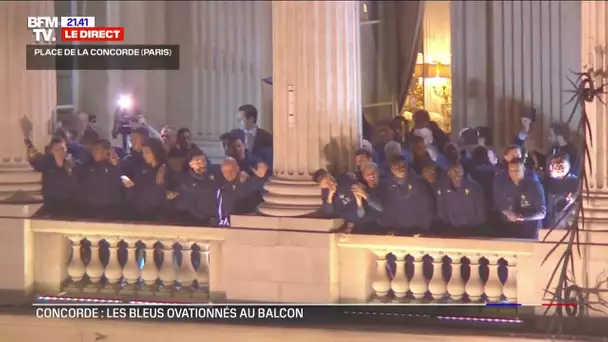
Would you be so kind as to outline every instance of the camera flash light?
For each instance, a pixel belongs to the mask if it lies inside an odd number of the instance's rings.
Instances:
[[[124,94],[119,96],[118,103],[119,108],[124,109],[132,109],[133,105],[133,101],[130,95],[124,95]]]

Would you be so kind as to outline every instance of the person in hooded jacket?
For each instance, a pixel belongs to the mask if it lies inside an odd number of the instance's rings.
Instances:
[[[158,176],[160,168],[164,169],[167,161],[166,152],[163,142],[159,139],[155,138],[150,138],[145,141],[142,150],[143,157],[145,164],[130,177],[125,175],[122,178],[124,186],[127,188],[126,194],[129,210],[129,214],[134,220],[149,221],[157,221],[164,218],[167,209],[166,196],[166,188],[163,171],[163,177],[159,180]]]

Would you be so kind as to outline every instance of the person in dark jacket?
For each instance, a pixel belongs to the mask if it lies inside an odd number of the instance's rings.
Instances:
[[[132,178],[134,174],[139,172],[146,164],[144,160],[142,151],[143,149],[144,143],[149,137],[148,133],[145,129],[137,128],[132,131],[131,136],[131,148],[129,152],[123,159],[121,162],[121,166],[124,175]]]
[[[525,239],[537,239],[541,222],[545,219],[547,210],[544,190],[537,178],[526,176],[524,161],[520,159],[516,159],[511,161],[508,166],[508,177],[495,177],[493,188],[493,201],[496,209],[501,215],[500,236],[507,237]]]
[[[166,178],[165,176],[167,190],[174,191],[180,183],[182,178],[186,173],[188,169],[186,166],[187,162],[188,154],[184,150],[174,147],[169,151],[168,156],[168,163],[166,171]]]
[[[251,104],[241,105],[238,109],[239,113],[239,120],[244,137],[243,141],[248,151],[252,154],[261,158],[272,157],[267,155],[269,149],[272,150],[273,142],[272,134],[257,126],[258,118],[258,110]],[[263,159],[267,162],[269,160]]]
[[[221,166],[221,173],[220,186],[221,204],[224,220],[231,214],[246,214],[255,212],[258,206],[263,202],[264,186],[268,179],[271,173],[268,164],[260,160],[257,165],[251,167],[252,174],[240,170],[238,163],[234,158],[228,156]]]
[[[378,228],[378,224],[383,210],[382,195],[382,191],[380,187],[380,170],[377,164],[373,163],[369,163],[362,166],[362,182],[355,183],[351,189],[357,201],[363,203],[366,213],[363,222],[360,223],[368,231],[372,231]]]
[[[230,134],[228,156],[232,157],[238,162],[240,170],[244,171],[250,175],[253,175],[255,166],[263,159],[253,154],[248,151],[242,138],[239,134]]]
[[[414,174],[410,174],[408,165],[404,157],[402,156],[391,159],[390,166],[390,176],[386,179],[381,181],[380,187],[382,191],[380,195],[384,208],[382,215],[379,219],[379,225],[390,234],[403,235],[419,234],[428,232],[430,226],[434,218],[433,203],[429,193],[425,185],[420,177]]]
[[[474,181],[464,176],[464,172],[461,164],[452,164],[447,173],[448,177],[442,178],[438,183],[436,192],[437,214],[439,233],[443,236],[464,236],[477,235],[483,230],[482,226],[486,221],[487,210],[486,209],[485,198],[482,187]]]
[[[566,123],[555,123],[550,126],[548,137],[550,145],[550,149],[545,155],[549,156],[554,155],[567,155],[571,162],[572,167],[571,172],[578,175],[582,166],[581,158],[579,158],[578,150],[570,141],[571,130]],[[530,132],[532,123],[531,118],[521,117],[522,129],[517,135],[514,140],[514,144],[523,148]]]
[[[546,227],[550,228],[567,229],[573,218],[577,209],[577,205],[576,200],[578,196],[580,184],[578,178],[569,171],[571,167],[567,155],[563,156],[552,156],[549,165],[549,177],[545,182],[545,190],[547,194],[547,210]]]
[[[546,156],[542,153],[537,150],[535,145],[535,141],[532,135],[528,135],[525,141],[522,149],[523,157],[525,161],[526,168],[536,173],[540,179],[544,179],[546,175],[548,166]]]
[[[386,158],[385,162],[379,165],[380,178],[382,179],[390,175],[391,171],[391,160],[397,158],[402,157],[409,163],[411,157],[409,151],[404,151],[400,143],[396,141],[389,141],[385,146],[385,154]]]
[[[87,161],[89,157],[88,152],[84,147],[73,139],[73,135],[67,130],[61,127],[60,127],[55,130],[55,136],[63,139],[66,144],[67,148],[67,153],[71,155],[73,159],[79,162],[83,163]]]
[[[210,159],[202,149],[192,141],[190,129],[186,128],[182,128],[177,131],[176,143],[175,147],[183,151],[186,155],[190,155],[194,151],[196,150],[204,154],[208,163],[210,163]],[[187,169],[187,161],[186,159],[184,166]]]
[[[181,211],[183,223],[195,225],[216,225],[221,217],[221,209],[219,202],[221,194],[219,189],[218,176],[213,172],[209,171],[209,166],[204,155],[198,151],[193,151],[189,163],[190,169],[189,171],[176,191],[167,194],[167,198],[173,201],[178,200],[177,208]]]
[[[355,173],[351,173],[347,174],[355,179],[361,180],[362,178],[361,171],[361,167],[365,164],[373,162],[372,153],[368,150],[363,148],[359,148],[361,149],[356,150],[354,154]]]
[[[493,194],[492,187],[495,175],[498,171],[497,167],[492,164],[489,158],[490,151],[485,146],[478,146],[471,152],[471,169],[469,176],[483,188],[484,196],[488,202],[487,208],[489,209],[493,208],[493,204],[491,203]]]
[[[107,140],[101,140],[94,144],[92,161],[88,163],[85,167],[81,177],[81,192],[83,208],[83,212],[87,218],[119,219],[121,212],[121,207],[123,200],[123,186],[121,178],[122,172],[119,164],[120,160],[116,153],[112,149],[111,143]]]
[[[38,151],[34,146],[29,139],[25,138],[29,162],[36,171],[42,173],[42,192],[44,205],[39,215],[51,217],[68,217],[74,214],[74,209],[77,202],[77,194],[79,183],[79,173],[82,165],[67,153],[67,147],[63,138],[54,136],[49,145],[48,152],[44,154]]]
[[[413,114],[413,118],[414,126],[412,132],[420,129],[427,128],[431,131],[433,138],[434,145],[436,146],[438,151],[444,151],[445,145],[449,142],[449,138],[447,134],[433,121],[431,121],[430,114],[425,110],[418,110]]]
[[[321,209],[323,214],[327,217],[337,217],[345,220],[345,225],[343,228],[346,233],[350,233],[362,223],[366,214],[364,204],[360,197],[355,195],[353,191],[356,180],[347,176],[343,176],[337,179],[328,171],[324,169],[319,169],[313,173],[313,181],[318,184],[321,190],[323,204]]]
[[[386,161],[385,147],[388,142],[394,140],[395,133],[392,121],[381,121],[375,124],[379,139],[377,143],[373,146],[373,150],[377,159],[376,161],[379,166]]]
[[[138,171],[133,174],[132,178],[128,176],[123,176],[123,183],[127,189],[127,197],[130,213],[134,220],[154,221],[163,218],[166,212],[166,189],[164,181],[159,182],[158,178],[159,170],[165,167],[167,160],[165,146],[161,140],[154,138],[150,138],[145,141],[142,152],[145,163]]]
[[[218,226],[230,226],[230,216],[235,212],[236,203],[239,199],[240,192],[237,192],[237,188],[248,178],[248,175],[244,177],[239,177],[240,170],[237,162],[233,157],[228,157],[222,161],[220,168],[221,177],[218,181],[219,195],[219,201],[218,205],[219,209],[218,214]]]
[[[437,164],[433,159],[428,151],[425,143],[423,138],[419,136],[413,136],[410,138],[411,150],[411,157],[410,166],[418,175],[422,175],[422,168],[431,162],[437,167],[441,168],[442,172],[444,169],[441,167],[445,167],[446,163],[445,157],[437,160],[442,162],[441,165]]]
[[[582,159],[580,158],[578,150],[575,145],[570,142],[570,138],[571,134],[570,129],[566,123],[553,123],[550,128],[548,137],[551,144],[551,148],[548,154],[551,155],[558,155],[565,156],[570,160],[571,172],[575,175],[579,175],[582,167]]]

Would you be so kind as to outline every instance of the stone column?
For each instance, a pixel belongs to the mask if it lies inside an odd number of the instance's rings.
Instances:
[[[42,150],[49,141],[50,119],[56,103],[56,71],[26,71],[25,45],[34,43],[34,36],[27,28],[27,16],[54,16],[54,1],[9,1],[0,3],[0,65],[2,69],[0,73],[0,124],[2,131],[0,138],[0,258],[6,261],[0,283],[0,305],[21,304],[29,300],[34,282],[33,234],[27,219],[40,207],[40,203],[24,204],[40,200],[40,174],[33,171],[27,161],[26,152],[20,127],[20,119],[26,115],[33,124],[32,141]]]
[[[311,179],[312,173],[319,168],[327,168],[337,172],[344,172],[352,168],[353,150],[360,144],[361,108],[360,94],[359,5],[357,1],[329,1],[325,2],[309,1],[296,2],[288,1],[272,1],[273,34],[274,130],[274,175],[266,186],[265,202],[258,208],[261,213],[273,216],[302,216],[316,211],[321,204],[320,191]]]
[[[603,103],[597,99],[586,107],[590,122],[591,131],[593,136],[593,144],[590,149],[591,165],[587,164],[586,168],[589,185],[589,191],[590,201],[583,200],[586,218],[592,222],[598,222],[590,226],[604,230],[606,229],[602,221],[608,219],[608,159],[607,155],[608,147],[608,95],[601,95]],[[581,1],[582,11],[582,30],[580,39],[582,46],[582,64],[579,70],[586,70],[590,68],[603,71],[595,77],[596,87],[608,82],[608,33],[606,25],[608,18],[608,6],[605,1]]]
[[[34,125],[33,141],[38,148],[43,149],[49,141],[50,119],[56,104],[56,74],[55,70],[43,71],[26,71],[25,45],[33,43],[34,35],[28,30],[26,25],[28,16],[54,16],[54,2],[40,1],[10,1],[0,3],[0,63],[3,69],[0,79],[0,113],[0,126],[3,132],[0,137],[0,200],[9,201],[21,201],[35,198],[39,199],[40,183],[41,178],[39,173],[33,172],[27,161],[26,151],[20,126],[20,119],[26,115]]]

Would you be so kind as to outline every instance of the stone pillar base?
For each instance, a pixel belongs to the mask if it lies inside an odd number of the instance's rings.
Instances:
[[[266,193],[264,197],[264,203],[258,207],[258,211],[265,215],[274,216],[281,216],[292,217],[308,215],[318,211],[322,204],[322,200],[320,194],[320,190],[317,184],[311,181],[297,181],[285,180],[275,177],[271,177],[265,187]]]
[[[42,200],[41,191],[41,173],[33,172],[29,164],[17,164],[0,167],[0,201],[15,203],[26,203],[39,202]]]

